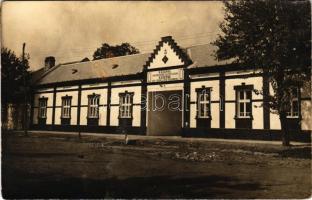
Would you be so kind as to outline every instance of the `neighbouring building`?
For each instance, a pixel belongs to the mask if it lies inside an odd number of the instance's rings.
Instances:
[[[118,133],[123,129],[132,134],[156,135],[208,136],[229,138],[234,137],[260,138],[275,139],[281,129],[278,115],[271,113],[268,107],[267,95],[272,91],[268,78],[260,69],[256,70],[251,66],[243,66],[215,60],[212,54],[215,49],[212,45],[208,44],[193,46],[186,48],[180,48],[171,36],[163,37],[152,53],[139,54],[82,62],[77,62],[55,65],[54,57],[47,57],[45,66],[35,78],[34,83],[31,124],[32,129]],[[292,135],[310,135],[311,128],[311,83],[309,82],[301,87],[293,89],[293,99],[288,115],[289,125],[293,131]],[[253,93],[254,89],[263,91],[263,95]]]

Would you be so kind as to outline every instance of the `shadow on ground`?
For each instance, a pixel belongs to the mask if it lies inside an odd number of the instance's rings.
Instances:
[[[279,154],[280,156],[285,157],[297,158],[306,159],[311,159],[311,147],[305,147],[301,148],[291,148],[280,151]]]
[[[85,178],[62,178],[56,175],[28,174],[21,171],[10,170],[6,169],[4,173],[2,187],[3,197],[11,199],[14,198],[170,198],[209,198],[224,197],[228,190],[238,190],[247,192],[262,189],[258,183],[242,182],[232,177],[220,176],[209,176],[187,177],[182,178],[165,176],[143,177],[134,177],[121,180],[114,178],[103,180],[97,180]]]

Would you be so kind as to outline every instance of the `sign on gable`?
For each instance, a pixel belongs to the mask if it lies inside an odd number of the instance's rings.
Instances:
[[[150,82],[164,82],[171,81],[182,80],[183,78],[183,70],[181,67],[180,69],[176,69],[164,70],[154,71],[148,72],[148,77],[147,81]]]

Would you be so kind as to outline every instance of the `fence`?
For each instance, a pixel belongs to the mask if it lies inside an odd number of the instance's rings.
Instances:
[[[2,130],[23,130],[24,128],[24,113],[25,111],[24,104],[9,104],[6,106],[2,106],[1,119],[2,124],[1,126]],[[30,116],[30,106],[31,105],[27,104],[27,116],[26,120],[27,124],[27,128],[29,128]]]

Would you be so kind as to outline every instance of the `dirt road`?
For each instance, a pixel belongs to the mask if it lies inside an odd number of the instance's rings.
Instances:
[[[176,142],[157,139],[152,141],[135,141],[128,145],[124,145],[119,139],[109,138],[101,138],[86,136],[80,139],[74,136],[31,134],[28,138],[17,134],[11,134],[7,137],[4,133],[2,141],[2,185],[4,198],[46,198],[50,197],[77,198],[203,198],[308,198],[311,193],[311,150],[309,146],[298,146],[286,149],[278,145],[252,144],[243,144],[227,142],[203,142],[199,140],[191,142]]]

